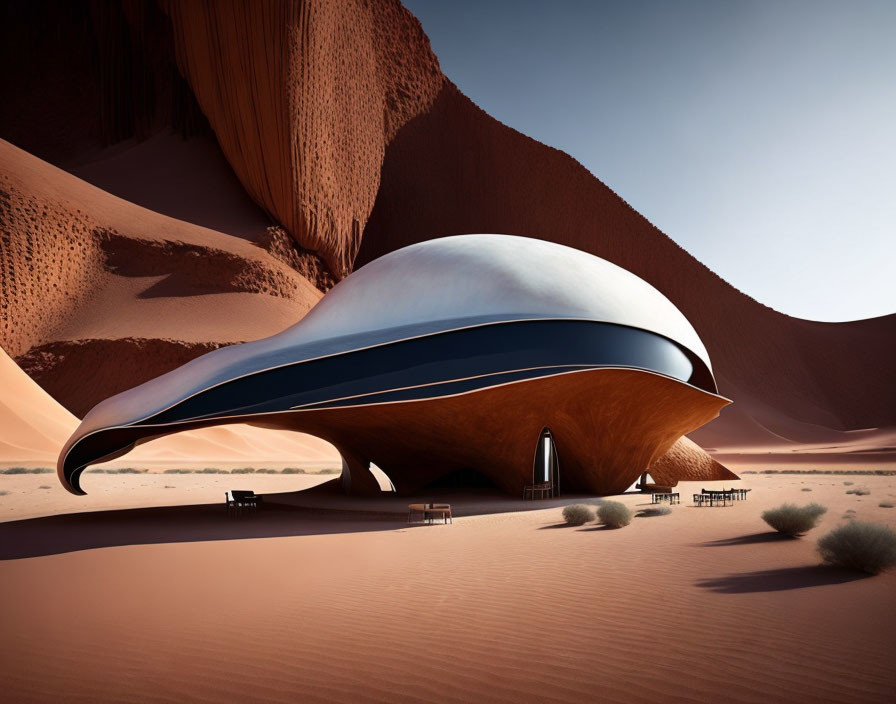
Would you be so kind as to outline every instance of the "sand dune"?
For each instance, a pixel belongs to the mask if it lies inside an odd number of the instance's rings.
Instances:
[[[54,466],[59,451],[78,424],[78,420],[50,397],[31,379],[26,375],[4,351],[0,349],[0,428],[0,463],[22,463],[41,462],[50,467]]]
[[[151,441],[137,448],[120,461],[109,463],[100,466],[158,467],[175,464],[179,467],[200,467],[239,463],[254,466],[277,464],[296,467],[311,466],[340,466],[341,460],[335,449],[323,440],[302,433],[268,430],[240,424],[191,431]],[[0,351],[0,465],[28,464],[54,467],[62,447],[78,425],[79,420],[55,401],[21,370],[4,351]]]

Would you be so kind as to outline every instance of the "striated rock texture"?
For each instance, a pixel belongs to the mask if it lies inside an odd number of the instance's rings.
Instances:
[[[62,404],[75,414],[82,414],[100,400],[171,369],[219,345],[268,336],[297,321],[322,295],[306,278],[255,244],[150,212],[97,189],[0,140],[0,345]]]
[[[429,106],[442,85],[442,75],[419,24],[396,3],[275,0],[261,3],[254,0],[165,2],[172,21],[177,60],[233,169],[253,199],[289,231],[302,247],[319,252],[340,278],[350,271],[366,219],[375,199],[385,146],[404,124]]]

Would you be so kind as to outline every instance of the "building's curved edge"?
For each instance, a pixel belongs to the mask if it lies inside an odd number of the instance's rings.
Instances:
[[[271,371],[391,346],[436,336],[469,331],[496,326],[530,323],[590,323],[637,330],[667,341],[680,349],[701,367],[713,391],[717,391],[712,369],[698,353],[673,339],[646,328],[584,318],[559,317],[513,317],[462,324],[454,320],[455,327],[425,331],[419,330],[398,338],[372,342],[363,335],[357,335],[356,345],[316,355],[317,350],[308,356],[302,355],[310,350],[304,345],[288,350],[291,356],[290,360],[272,365],[236,370],[233,363],[222,364],[210,371],[201,368],[233,354],[266,345],[271,338],[218,349],[201,356],[176,369],[103,401],[87,414],[75,432],[85,434],[104,427],[143,422],[199,395],[238,380]],[[264,357],[264,353],[243,359],[244,362]],[[185,383],[185,377],[191,379],[191,383]]]
[[[589,369],[565,371],[550,375],[485,386],[460,393],[380,403],[335,406],[331,408],[286,409],[244,416],[234,416],[204,417],[200,419],[190,419],[161,424],[127,424],[97,429],[81,435],[76,431],[63,448],[57,462],[57,475],[64,488],[74,495],[86,495],[80,485],[81,474],[90,466],[125,455],[138,444],[162,436],[196,428],[252,421],[265,416],[280,417],[287,415],[298,420],[300,414],[312,413],[317,414],[337,412],[348,409],[362,409],[401,404],[410,404],[475,394],[497,388],[523,384],[542,379],[583,373],[616,370],[633,371],[662,378],[722,402],[722,407],[731,403],[731,400],[669,376],[654,371],[624,367],[597,367]],[[97,440],[102,436],[110,437],[110,435],[119,435],[119,442],[98,453],[91,453],[91,457],[72,466],[69,459],[73,450],[89,439]],[[294,423],[290,428],[301,430],[300,423]]]

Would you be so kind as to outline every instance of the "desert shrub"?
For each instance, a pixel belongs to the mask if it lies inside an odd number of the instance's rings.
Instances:
[[[319,471],[318,474],[325,475],[340,474],[342,470],[331,468],[326,468]]]
[[[29,474],[41,474],[54,472],[54,470],[47,468],[37,468],[15,467],[9,467],[11,468],[0,469],[0,474],[12,475]]]
[[[278,473],[277,470],[265,468],[261,468],[261,469],[256,470],[256,473],[261,474],[274,474]]]
[[[282,469],[282,474],[306,474],[305,470],[301,468],[292,468],[288,467]]]
[[[207,474],[231,474],[228,470],[217,468],[204,468],[198,473]]]
[[[191,471],[187,469],[169,469],[164,471],[164,474],[187,474],[191,473]]]
[[[232,469],[230,473],[233,474],[250,474],[255,473],[255,469],[251,467],[247,467],[245,468],[240,468]]]
[[[48,490],[53,488],[49,485],[40,485],[40,489]]]
[[[671,506],[657,506],[641,509],[636,515],[636,517],[651,517],[669,515],[672,511]]]
[[[574,504],[564,507],[562,514],[566,523],[570,525],[582,525],[595,519],[594,511],[588,506],[581,504]]]
[[[597,512],[597,518],[600,523],[612,528],[619,528],[629,525],[632,519],[632,511],[623,503],[612,501],[608,501],[600,505]]]
[[[846,491],[846,494],[852,494],[860,496],[868,495],[870,494],[870,490],[866,488],[861,487],[852,489]]]
[[[896,564],[896,532],[884,525],[857,521],[852,521],[837,528],[819,540],[818,548],[824,562],[830,565],[863,571],[872,574],[877,574],[887,568]]]
[[[812,490],[811,488],[805,487],[806,488],[802,488],[801,491],[806,492],[811,492]]]
[[[793,537],[798,536],[815,527],[823,514],[828,510],[824,507],[814,503],[800,508],[794,504],[785,504],[777,508],[768,510],[762,513],[762,519],[770,526],[780,533]]]
[[[844,481],[843,484],[845,486],[851,486],[855,483],[851,481]]]
[[[5,490],[0,490],[0,496],[5,496],[9,494],[9,491]]]
[[[883,501],[878,504],[879,507],[886,508],[894,508],[894,503],[890,501]]]

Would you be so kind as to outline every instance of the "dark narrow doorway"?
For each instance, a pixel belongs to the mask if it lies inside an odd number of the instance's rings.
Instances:
[[[559,496],[560,491],[559,460],[553,436],[549,428],[545,427],[539,436],[533,468],[533,484],[539,484],[550,483],[550,497]]]

